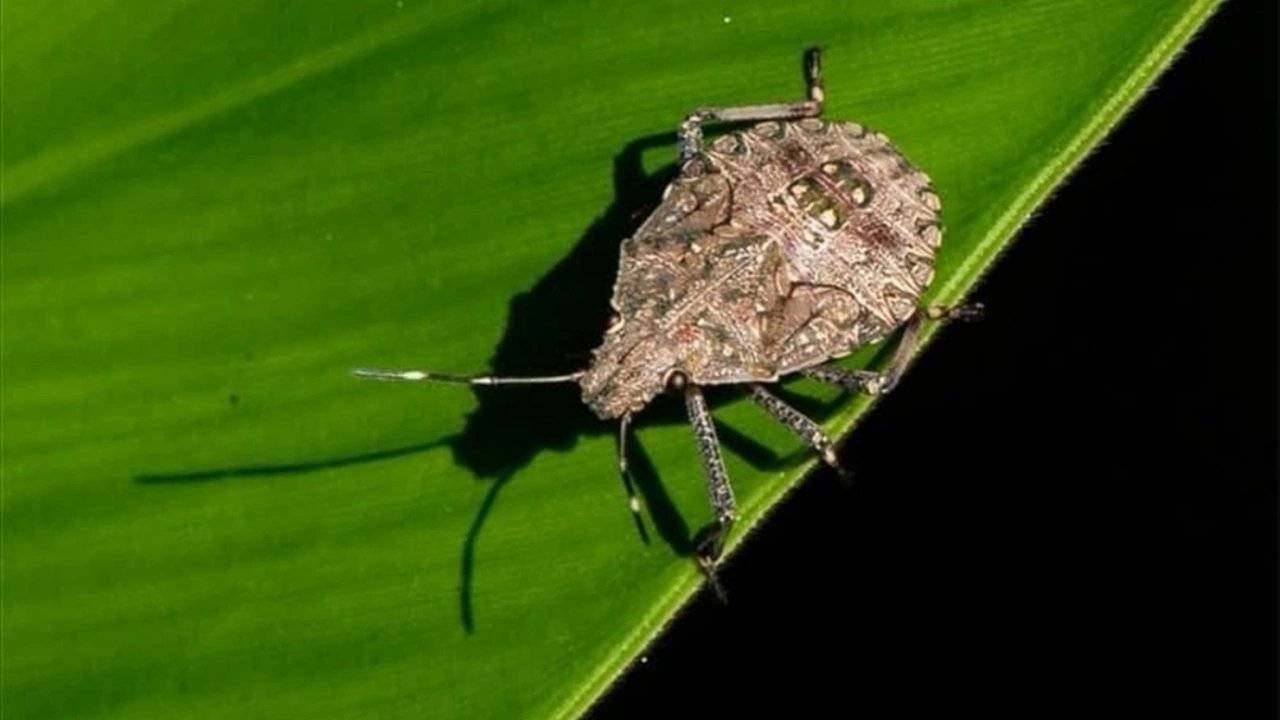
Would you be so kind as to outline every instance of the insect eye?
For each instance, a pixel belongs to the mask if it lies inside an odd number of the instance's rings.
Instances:
[[[688,383],[688,379],[685,373],[678,370],[672,370],[666,375],[665,383],[668,390],[672,392],[683,392]]]
[[[612,334],[618,332],[624,325],[624,319],[618,312],[612,312],[609,316],[605,334]]]

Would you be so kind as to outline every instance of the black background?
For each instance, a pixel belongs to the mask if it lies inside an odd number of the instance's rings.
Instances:
[[[727,606],[703,593],[594,711],[599,718],[750,712],[776,707],[798,714],[914,715],[963,709],[1003,717],[1066,709],[1113,714],[1168,712],[1219,717],[1275,717],[1276,667],[1277,288],[1276,9],[1266,0],[1230,1],[1112,136],[1042,210],[974,294],[989,309],[983,322],[951,326],[844,446],[844,462],[858,477],[851,491],[823,472],[808,479],[724,569]]]

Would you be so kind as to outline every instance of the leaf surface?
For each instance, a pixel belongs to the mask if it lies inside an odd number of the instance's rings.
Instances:
[[[936,181],[948,226],[931,302],[960,301],[1029,215],[1133,103],[1216,6],[1207,0],[952,2],[545,4],[154,2],[123,0],[86,5],[3,4],[2,375],[3,705],[16,717],[570,716],[582,712],[699,587],[689,539],[710,517],[693,441],[677,403],[659,402],[639,425],[636,458],[646,506],[647,545],[630,520],[615,471],[613,428],[594,419],[568,386],[473,393],[462,387],[358,383],[346,371],[360,365],[534,373],[580,368],[603,331],[619,243],[656,199],[674,156],[673,127],[692,108],[799,98],[801,49],[826,46],[827,116],[881,129]],[[812,466],[804,447],[754,407],[722,392],[713,398],[743,516],[734,545]],[[802,381],[787,386],[836,433],[846,432],[869,405]]]

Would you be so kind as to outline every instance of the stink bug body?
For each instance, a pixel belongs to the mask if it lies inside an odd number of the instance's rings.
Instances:
[[[622,245],[609,327],[588,368],[559,376],[525,377],[465,376],[418,370],[355,370],[356,375],[378,379],[453,382],[477,385],[572,382],[580,385],[583,401],[602,419],[619,419],[619,464],[635,512],[639,507],[627,469],[626,442],[631,418],[665,389],[683,394],[704,467],[715,518],[698,545],[698,560],[710,577],[736,514],[734,498],[701,386],[740,384],[757,404],[802,437],[828,464],[839,470],[833,445],[821,427],[763,387],[796,373],[849,389],[878,394],[891,389],[908,360],[923,319],[968,311],[931,312],[919,308],[920,297],[932,280],[934,256],[941,241],[940,204],[927,176],[910,165],[885,137],[856,124],[821,121],[824,97],[818,48],[805,54],[806,99],[800,102],[695,110],[679,126],[680,174],[665,190],[661,204]],[[826,364],[905,326],[900,344],[885,372],[851,371]],[[704,144],[702,133],[704,122],[759,122]]]

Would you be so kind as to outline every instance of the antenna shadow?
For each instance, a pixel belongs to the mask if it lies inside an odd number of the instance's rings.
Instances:
[[[385,460],[424,452],[444,446],[451,438],[414,444],[394,448],[320,460],[275,464],[254,464],[201,470],[163,473],[139,473],[132,476],[135,482],[145,485],[173,485],[243,478],[305,473]]]

